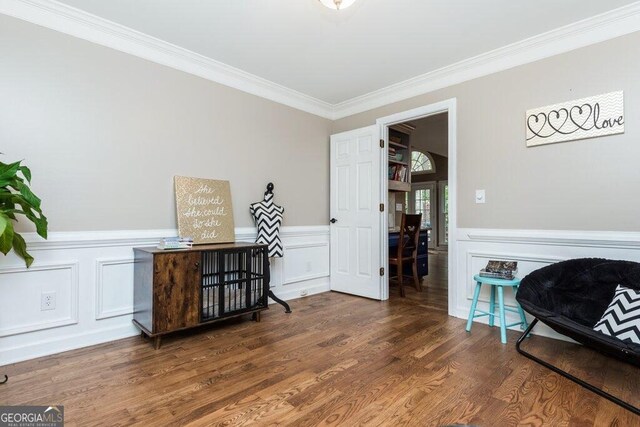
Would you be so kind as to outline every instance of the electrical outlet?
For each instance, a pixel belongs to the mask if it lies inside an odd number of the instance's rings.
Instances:
[[[300,291],[300,295],[303,296],[307,296],[308,292],[307,289],[301,289]]]
[[[54,292],[43,292],[41,295],[41,311],[54,310],[55,310],[56,306],[56,293]]]

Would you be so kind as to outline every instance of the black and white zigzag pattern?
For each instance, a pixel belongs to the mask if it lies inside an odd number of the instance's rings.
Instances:
[[[635,290],[618,285],[615,292],[614,298],[600,320],[596,324],[593,329],[597,331],[624,341],[630,341],[634,343],[640,344],[640,292]]]
[[[269,257],[283,257],[283,247],[279,235],[279,229],[283,219],[284,208],[274,204],[272,194],[267,194],[262,202],[255,203],[250,206],[250,212],[254,217],[257,227],[257,243],[268,244]]]

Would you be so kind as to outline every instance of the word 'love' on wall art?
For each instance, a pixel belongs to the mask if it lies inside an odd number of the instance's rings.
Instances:
[[[530,110],[526,112],[526,142],[528,147],[553,143],[624,133],[624,111],[623,92],[619,91]]]
[[[194,244],[235,242],[234,224],[229,181],[216,180],[175,176],[175,192],[179,237],[193,237]]]

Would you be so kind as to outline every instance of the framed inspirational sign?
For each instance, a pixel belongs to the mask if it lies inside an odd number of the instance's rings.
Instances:
[[[217,243],[226,243],[235,241],[233,214],[229,181],[216,180],[175,176],[175,190],[178,230],[180,237],[193,237],[194,244]]]

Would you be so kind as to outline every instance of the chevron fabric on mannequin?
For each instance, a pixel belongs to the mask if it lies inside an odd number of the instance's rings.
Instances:
[[[640,345],[640,292],[618,285],[613,299],[599,322],[597,322],[593,329],[604,334],[615,337],[624,341],[630,341]]]
[[[250,205],[250,211],[255,220],[257,228],[257,238],[256,243],[264,244],[268,244],[268,257],[283,257],[283,247],[279,235],[279,231],[283,218],[284,208],[273,203],[274,194],[269,191],[265,193],[264,201],[254,203]]]

